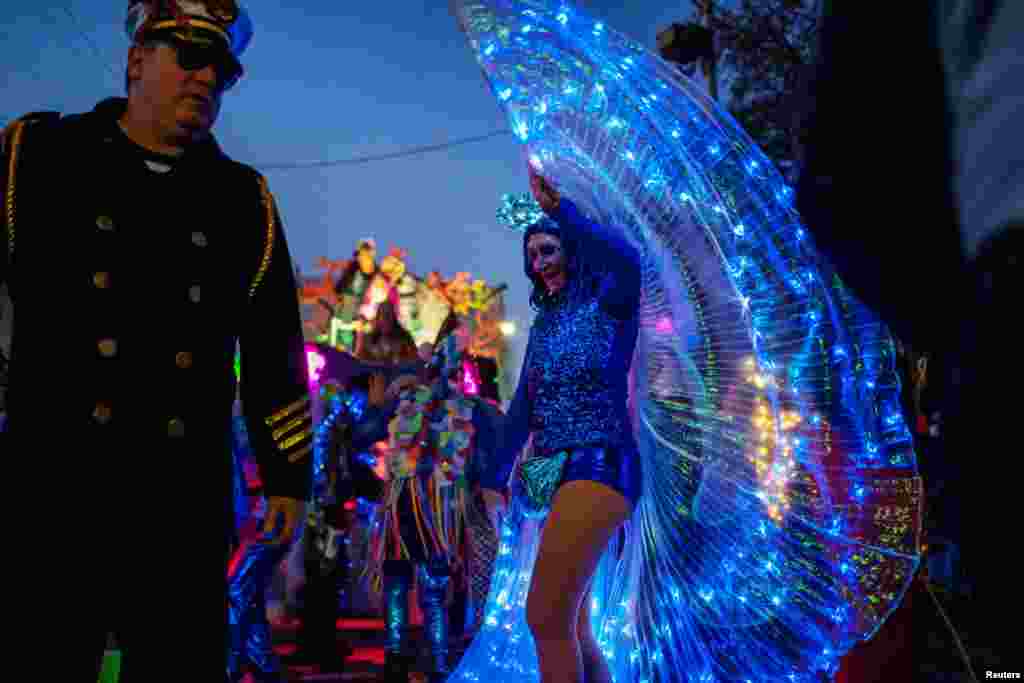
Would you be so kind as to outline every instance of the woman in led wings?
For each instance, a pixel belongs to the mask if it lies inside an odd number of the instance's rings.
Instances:
[[[871,636],[899,603],[918,565],[921,499],[912,443],[901,413],[892,339],[876,317],[850,294],[815,250],[791,205],[792,194],[767,159],[725,113],[668,64],[562,0],[455,0],[454,9],[483,70],[539,176],[530,181],[540,208],[509,198],[499,216],[527,231],[523,249],[538,311],[520,384],[487,487],[503,491],[511,473],[511,493],[483,627],[453,675],[454,681],[603,681],[718,682],[794,683],[831,679],[848,649]]]
[[[526,608],[527,620],[537,646],[542,681],[576,681],[586,671],[586,681],[610,681],[610,674],[591,631],[589,601],[582,600],[601,556],[611,538],[631,513],[640,492],[639,456],[627,410],[627,380],[638,331],[637,315],[640,291],[640,257],[635,248],[613,232],[587,221],[540,176],[533,174],[530,185],[542,208],[550,214],[527,228],[524,239],[524,268],[533,286],[531,301],[539,313],[531,329],[524,368],[502,437],[502,445],[484,483],[485,497],[496,502],[516,455],[533,432],[532,455],[518,464],[517,477],[522,499],[537,514],[551,506],[540,546]]]

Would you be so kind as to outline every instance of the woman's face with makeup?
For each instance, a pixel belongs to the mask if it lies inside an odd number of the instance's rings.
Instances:
[[[537,233],[529,237],[527,244],[527,256],[532,270],[543,282],[549,294],[555,294],[565,285],[566,277],[566,261],[560,238],[544,233]]]

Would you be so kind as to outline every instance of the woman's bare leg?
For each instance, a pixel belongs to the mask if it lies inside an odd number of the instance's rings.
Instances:
[[[601,556],[613,534],[629,518],[630,506],[625,497],[605,485],[590,481],[572,481],[560,487],[556,493],[544,530],[527,602],[527,620],[537,646],[542,683],[582,683],[583,669],[580,646],[577,636],[577,625],[580,603]]]
[[[577,628],[577,638],[581,652],[585,683],[613,683],[611,673],[604,655],[601,651],[592,629],[592,599],[590,587],[588,587],[580,606]]]

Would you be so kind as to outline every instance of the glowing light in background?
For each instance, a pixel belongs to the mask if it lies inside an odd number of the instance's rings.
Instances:
[[[511,321],[502,321],[499,326],[501,333],[506,337],[515,335],[517,331],[517,328],[515,323]]]
[[[376,476],[381,480],[386,482],[389,478],[388,462],[391,454],[391,449],[388,441],[381,441],[374,444],[370,456],[372,459],[370,465]]]
[[[326,359],[323,354],[311,347],[306,347],[306,354],[309,381],[311,385],[319,384],[323,371],[326,367]]]
[[[479,395],[481,381],[480,380],[476,366],[473,362],[467,359],[463,361],[463,391],[468,395],[474,396]]]

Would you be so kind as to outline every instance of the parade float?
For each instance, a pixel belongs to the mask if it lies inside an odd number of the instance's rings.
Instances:
[[[505,310],[503,296],[505,286],[473,278],[469,272],[457,272],[448,277],[435,270],[423,278],[407,270],[407,251],[393,247],[378,263],[376,243],[371,238],[359,241],[351,258],[346,260],[320,259],[316,265],[320,275],[301,278],[300,291],[306,340],[314,345],[353,355],[358,335],[372,330],[379,306],[389,299],[396,302],[399,324],[411,335],[417,346],[434,342],[449,314],[454,313],[458,322],[456,330],[461,348],[475,359],[488,359],[500,368],[504,366],[505,346],[503,329]]]
[[[465,393],[499,403],[509,395],[509,379],[506,367],[507,335],[513,331],[505,320],[504,285],[496,285],[462,271],[446,276],[436,270],[423,277],[408,271],[406,251],[394,247],[378,261],[377,245],[373,239],[359,240],[351,258],[342,260],[318,259],[316,276],[299,275],[298,279],[311,388],[315,419],[314,496],[324,509],[342,506],[351,512],[346,541],[350,582],[343,592],[342,611],[358,614],[376,611],[372,593],[358,579],[377,500],[362,492],[375,488],[366,478],[387,479],[387,442],[378,443],[367,452],[348,452],[343,430],[337,428],[347,417],[357,420],[366,403],[366,377],[381,374],[388,380],[418,370],[420,360],[384,367],[367,361],[360,352],[360,337],[373,334],[382,304],[390,302],[397,315],[397,323],[418,348],[435,342],[443,332],[453,334],[463,358],[461,381]],[[350,480],[349,500],[341,500],[330,491],[328,470],[333,467]]]

